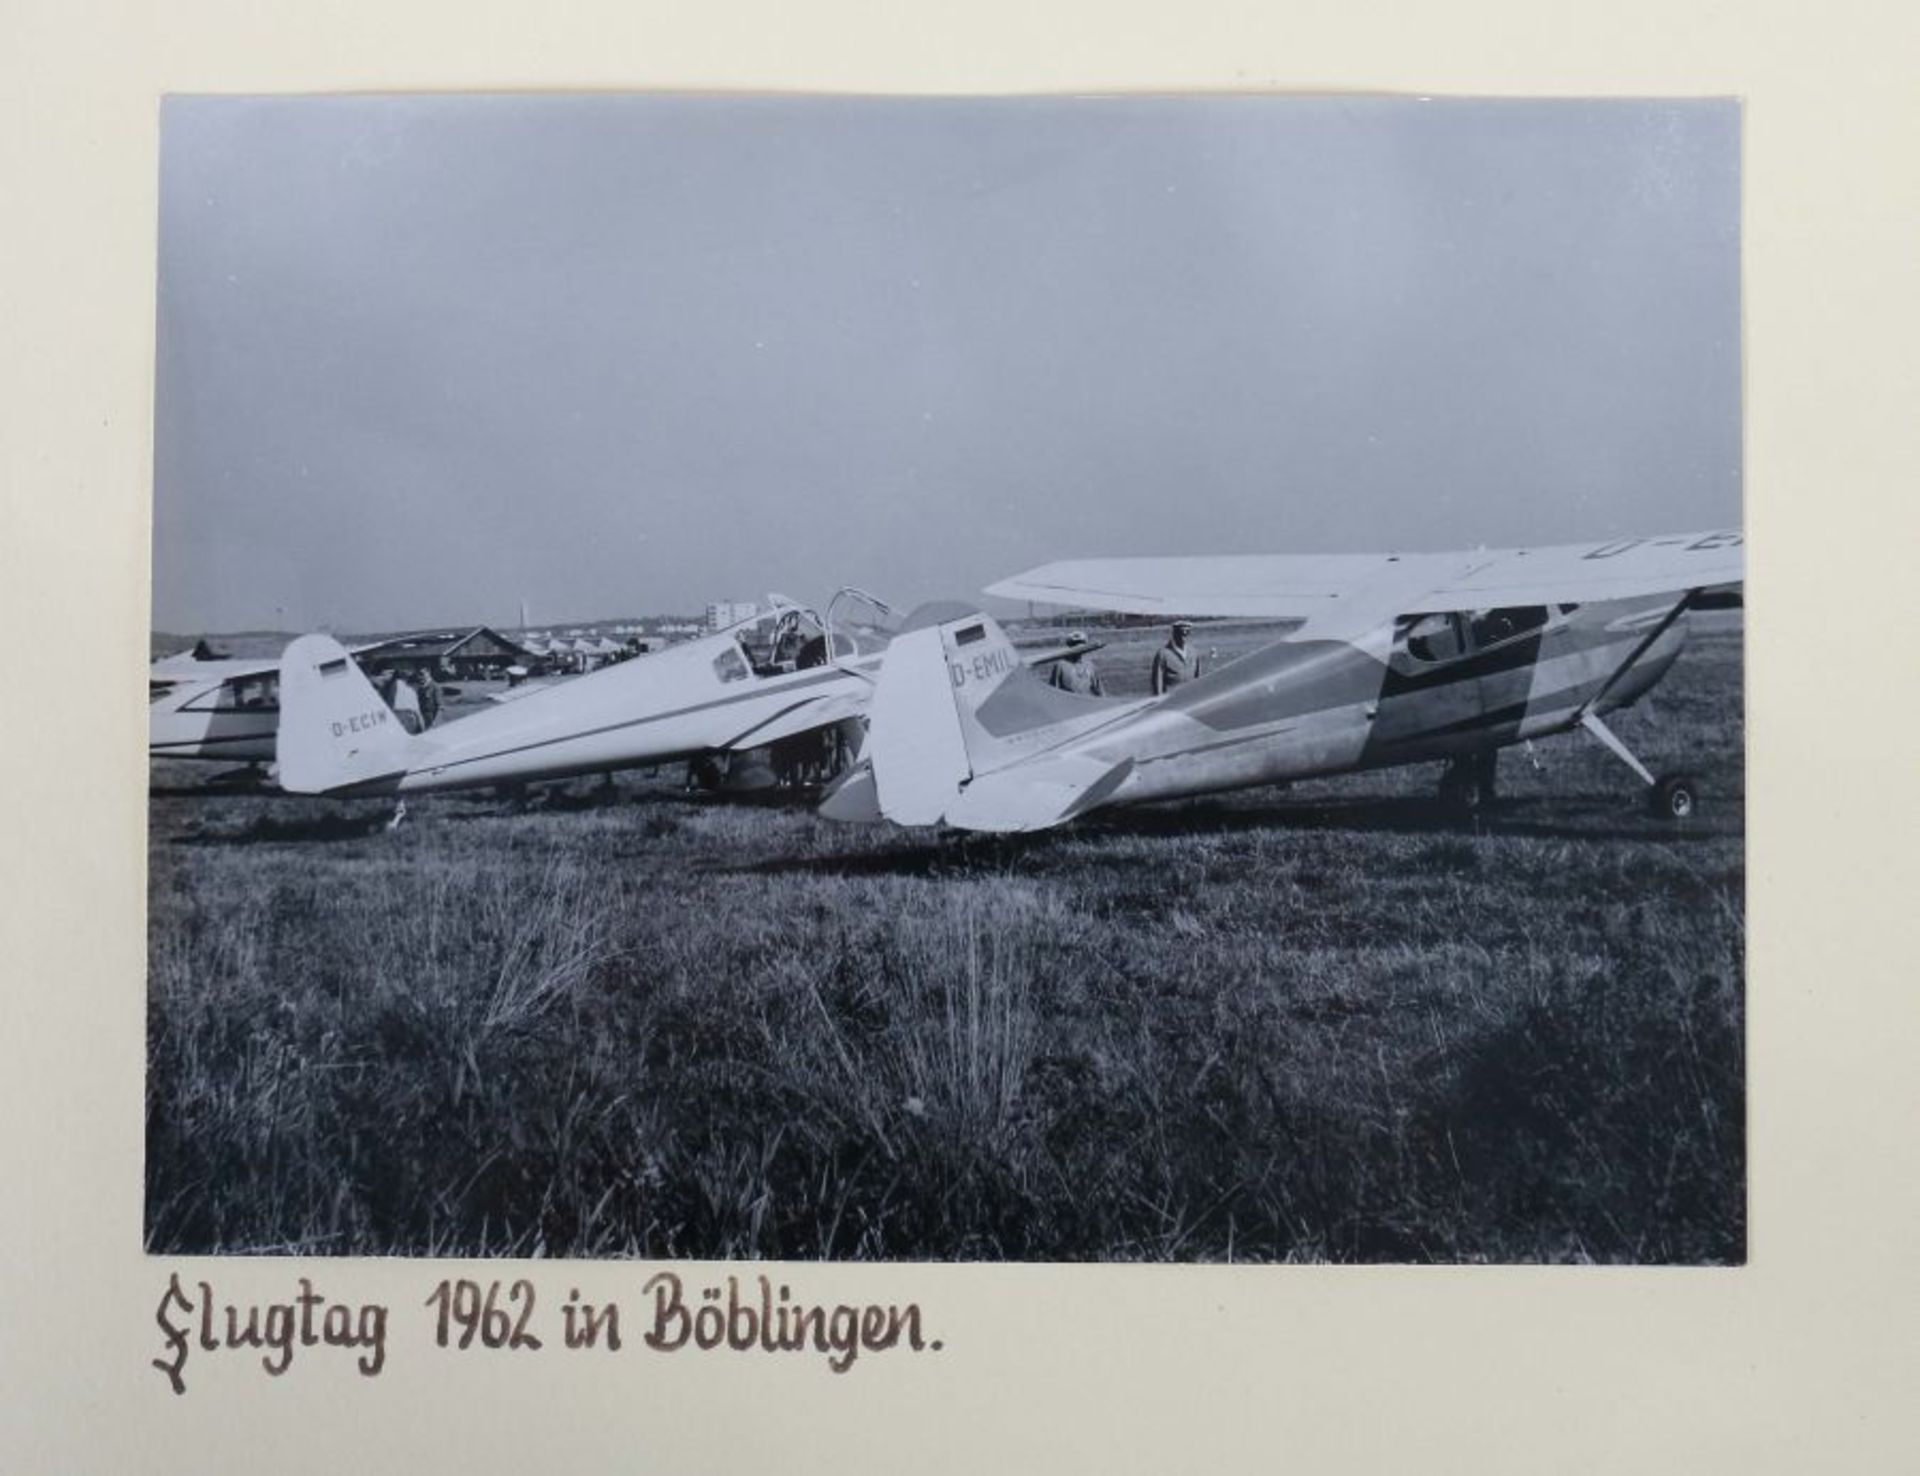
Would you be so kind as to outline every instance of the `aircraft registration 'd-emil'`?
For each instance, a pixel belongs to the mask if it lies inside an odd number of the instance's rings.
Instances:
[[[857,590],[836,593],[824,618],[775,596],[773,642],[758,650],[747,639],[748,630],[768,617],[759,614],[715,634],[589,673],[415,734],[406,731],[341,644],[325,634],[302,635],[285,650],[279,668],[278,781],[287,792],[349,796],[396,795],[553,779],[754,749],[852,721],[864,712],[894,622],[886,606]]]
[[[993,596],[1133,614],[1302,621],[1281,639],[1149,699],[1094,698],[1047,687],[1022,665],[996,621],[967,606],[920,611],[888,649],[874,694],[864,758],[821,805],[829,817],[1000,832],[1042,830],[1108,807],[1426,761],[1445,761],[1440,797],[1463,812],[1492,796],[1498,748],[1583,727],[1647,783],[1657,812],[1682,819],[1695,811],[1698,786],[1682,775],[1657,780],[1606,725],[1604,715],[1632,704],[1665,675],[1683,647],[1690,607],[1743,581],[1742,534],[1722,531],[1590,544],[1443,554],[1122,558],[1048,564],[987,587]]]

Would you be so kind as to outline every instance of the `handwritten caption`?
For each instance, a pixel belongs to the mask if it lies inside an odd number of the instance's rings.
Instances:
[[[437,1350],[473,1356],[528,1356],[552,1350],[617,1354],[631,1347],[657,1353],[788,1354],[817,1357],[835,1374],[847,1373],[864,1354],[941,1351],[941,1340],[927,1336],[918,1303],[813,1304],[796,1298],[790,1286],[765,1275],[733,1276],[690,1287],[678,1273],[662,1271],[647,1278],[631,1312],[618,1301],[588,1302],[573,1288],[556,1310],[543,1304],[531,1279],[448,1278],[438,1282],[417,1311]],[[175,1271],[156,1307],[155,1320],[163,1335],[163,1355],[150,1360],[177,1395],[186,1393],[188,1367],[202,1358],[241,1351],[255,1356],[267,1375],[280,1377],[306,1356],[349,1356],[360,1375],[373,1379],[386,1367],[391,1311],[384,1303],[332,1300],[303,1275],[284,1301],[238,1303],[220,1299],[210,1281],[186,1281]]]

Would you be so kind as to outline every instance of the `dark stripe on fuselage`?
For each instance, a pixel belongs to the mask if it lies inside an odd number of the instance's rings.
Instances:
[[[219,688],[195,696],[173,711],[242,717],[261,716],[278,716],[281,710],[277,704],[246,707],[221,707],[210,703],[218,704]]]
[[[1684,641],[1684,628],[1673,624],[1657,640],[1640,644],[1635,633],[1665,613],[1640,601],[1595,603],[1488,647],[1443,661],[1416,662],[1402,646],[1383,661],[1356,644],[1286,641],[1243,657],[1129,716],[1152,741],[1120,798],[1123,803],[1327,774],[1437,760],[1565,730],[1587,703],[1603,710],[1630,704],[1668,669]],[[1201,742],[1159,720],[1174,714],[1211,728],[1218,738]],[[1101,736],[1098,757],[1115,758],[1127,752],[1126,739]]]
[[[195,748],[208,747],[220,744],[272,742],[274,734],[270,732],[251,732],[189,739],[149,742],[150,753],[175,748]]]
[[[1161,710],[1181,712],[1218,732],[1268,725],[1277,720],[1378,700],[1384,718],[1395,700],[1455,688],[1455,700],[1482,701],[1478,683],[1504,676],[1524,688],[1540,652],[1541,630],[1451,660],[1416,666],[1400,653],[1387,666],[1350,643],[1334,641],[1278,642],[1180,687],[1165,699]]]
[[[1416,663],[1401,649],[1387,668],[1376,711],[1362,751],[1361,766],[1408,760],[1422,744],[1457,745],[1462,735],[1483,734],[1493,738],[1502,726],[1517,725],[1524,716],[1530,689],[1546,631],[1537,629],[1484,649],[1438,663]]]
[[[1488,711],[1381,740],[1369,747],[1386,747],[1418,743],[1426,740],[1454,736],[1511,725],[1517,727],[1529,712],[1529,705],[1525,700]]]

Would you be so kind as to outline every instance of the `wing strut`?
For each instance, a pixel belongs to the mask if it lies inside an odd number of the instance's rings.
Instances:
[[[1584,725],[1605,698],[1638,661],[1689,607],[1700,591],[1690,588],[1659,621],[1655,624],[1609,677],[1583,705],[1579,713],[1579,719]],[[1618,744],[1616,739],[1609,742],[1610,747]]]
[[[1650,787],[1658,785],[1655,777],[1601,719],[1598,713],[1599,705],[1634,665],[1691,605],[1699,590],[1690,588],[1648,632],[1578,712],[1578,721]]]
[[[1656,784],[1655,778],[1593,710],[1587,709],[1580,718],[1581,724],[1629,767],[1650,787]]]

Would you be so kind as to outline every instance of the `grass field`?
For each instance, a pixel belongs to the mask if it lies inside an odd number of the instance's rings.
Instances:
[[[523,813],[486,794],[417,800],[401,829],[383,832],[388,805],[205,791],[200,770],[156,764],[151,809],[147,1238],[152,1251],[922,1258],[1729,1262],[1744,1258],[1743,795],[1740,633],[1726,620],[1696,638],[1650,702],[1615,725],[1653,767],[1699,774],[1707,811],[1682,830],[1647,817],[1632,776],[1584,736],[1503,757],[1503,806],[1466,832],[1447,828],[1431,807],[1433,765],[1110,815],[1018,843],[829,825],[801,803],[682,796],[675,773],[561,787]],[[1150,643],[1135,635],[1100,653],[1111,691],[1137,683]]]

